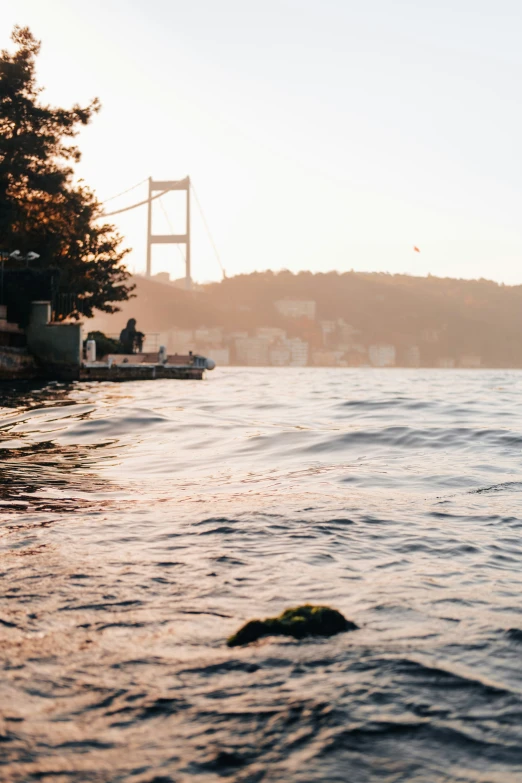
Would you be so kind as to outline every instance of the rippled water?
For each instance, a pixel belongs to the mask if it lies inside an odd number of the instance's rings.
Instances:
[[[157,381],[119,385],[83,384],[0,391],[0,660],[0,779],[12,782],[168,783],[174,781],[401,781],[509,783],[522,780],[522,423],[522,373],[455,371],[250,370],[217,370],[204,382]],[[274,614],[300,602],[328,603],[340,610],[361,629],[326,640],[266,639],[251,647],[228,650],[224,640],[246,619]]]

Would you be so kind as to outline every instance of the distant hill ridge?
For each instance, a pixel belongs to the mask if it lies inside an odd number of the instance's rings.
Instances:
[[[289,335],[305,338],[313,348],[321,346],[323,337],[320,322],[342,320],[357,330],[360,342],[369,345],[373,343],[391,343],[399,349],[415,344],[421,346],[422,364],[431,365],[437,357],[470,354],[480,355],[484,367],[522,367],[522,286],[508,286],[483,279],[475,280],[355,272],[299,273],[266,271],[236,276],[203,286],[201,290],[188,292],[152,278],[134,277],[137,297],[124,304],[120,313],[114,316],[98,315],[91,326],[109,333],[118,332],[129,317],[135,317],[142,331],[164,332],[171,329],[221,326],[228,332],[242,330],[254,334],[258,327],[274,326],[285,329]],[[316,322],[286,318],[277,311],[274,302],[286,298],[316,301]]]

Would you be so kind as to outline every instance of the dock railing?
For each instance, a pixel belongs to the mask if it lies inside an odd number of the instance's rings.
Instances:
[[[149,333],[151,332],[145,334],[144,340],[143,342],[142,353],[151,353],[158,352],[160,347],[160,333]],[[120,334],[111,333],[106,335],[109,338],[116,341],[119,341]]]

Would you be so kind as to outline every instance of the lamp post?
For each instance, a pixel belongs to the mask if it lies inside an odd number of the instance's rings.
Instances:
[[[0,304],[4,305],[4,261],[9,258],[9,254],[5,251],[0,251],[1,268],[0,281]]]
[[[12,252],[6,257],[19,261],[26,261],[26,266],[28,266],[29,261],[36,260],[41,256],[39,254],[33,251],[29,251],[24,255],[18,250]]]

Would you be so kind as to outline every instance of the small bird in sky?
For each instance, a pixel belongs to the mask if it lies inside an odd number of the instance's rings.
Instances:
[[[421,252],[420,249],[416,246],[413,247],[414,252],[420,253]]]

